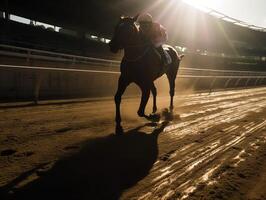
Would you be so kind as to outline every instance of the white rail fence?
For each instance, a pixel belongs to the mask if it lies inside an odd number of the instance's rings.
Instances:
[[[47,61],[68,62],[73,64],[78,64],[78,63],[91,65],[96,66],[102,66],[100,67],[106,66],[110,67],[111,66],[115,66],[113,67],[119,66],[120,62],[120,61],[97,58],[73,55],[69,54],[59,53],[48,51],[32,49],[7,45],[0,44],[0,55],[8,56],[12,57],[25,58],[28,62],[32,59],[43,60]]]
[[[0,55],[4,56],[24,58],[28,61],[32,59],[43,60],[55,61],[62,62],[81,63],[85,64],[89,66],[99,66],[99,69],[106,69],[105,66],[110,66],[119,68],[120,61],[95,58],[72,55],[47,51],[39,50],[17,47],[6,45],[0,45]],[[232,80],[235,80],[234,87],[238,87],[241,80],[245,79],[245,86],[248,86],[251,80],[255,81],[254,82],[254,87],[262,83],[266,77],[266,72],[246,71],[224,70],[202,69],[192,68],[188,68],[184,67],[179,69],[178,78],[191,78],[195,80],[194,84],[201,79],[210,79],[209,90],[211,92],[217,80],[221,79],[225,79],[224,89],[228,87]],[[37,80],[34,87],[34,102],[38,104],[40,87],[42,82],[42,72],[66,72],[70,73],[77,72],[81,73],[98,74],[109,74],[117,77],[120,73],[119,71],[109,70],[96,70],[69,68],[43,67],[34,66],[30,66],[10,65],[0,64],[0,70],[23,70],[32,72],[36,72]]]

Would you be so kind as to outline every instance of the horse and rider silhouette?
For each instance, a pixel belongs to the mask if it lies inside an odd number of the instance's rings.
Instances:
[[[156,102],[157,91],[153,81],[165,74],[167,75],[170,87],[170,111],[172,112],[174,107],[173,104],[173,99],[175,91],[175,81],[179,67],[179,65],[183,55],[179,56],[175,49],[167,44],[165,50],[171,58],[171,62],[167,63],[163,61],[164,57],[161,50],[162,48],[160,44],[158,47],[145,35],[142,26],[146,28],[149,21],[152,26],[151,17],[146,15],[145,17],[136,16],[134,17],[121,17],[117,25],[116,25],[113,37],[109,43],[110,49],[113,53],[117,53],[120,50],[124,49],[124,55],[121,62],[120,68],[121,74],[118,81],[118,88],[115,95],[116,113],[115,122],[116,120],[116,133],[118,134],[123,133],[123,129],[121,125],[121,117],[120,110],[121,98],[129,84],[134,83],[141,89],[142,94],[141,101],[137,114],[141,117],[150,118],[145,114],[145,110],[151,91],[153,96],[153,113],[156,113],[157,109]],[[140,22],[140,27],[137,26],[136,22]],[[141,21],[140,18],[145,20]]]

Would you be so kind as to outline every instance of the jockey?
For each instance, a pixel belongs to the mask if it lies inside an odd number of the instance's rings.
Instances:
[[[144,36],[147,40],[151,42],[155,48],[159,53],[161,57],[162,63],[164,65],[168,64],[167,63],[167,59],[164,50],[162,46],[167,40],[167,36],[166,29],[160,24],[156,22],[153,22],[153,18],[152,17],[149,13],[145,13],[145,14],[140,15],[137,20],[140,26],[140,31]]]

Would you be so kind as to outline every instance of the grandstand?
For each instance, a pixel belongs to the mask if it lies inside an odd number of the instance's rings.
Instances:
[[[78,3],[69,0],[67,5],[64,1],[47,1],[41,5],[33,1],[28,1],[24,4],[19,1],[6,1],[9,5],[3,5],[5,1],[1,3],[2,12],[6,13],[8,12],[7,16],[14,15],[20,16],[35,21],[39,21],[59,27],[64,27],[64,29],[72,30],[72,37],[86,38],[86,34],[96,35],[103,38],[110,38],[112,34],[114,25],[115,25],[119,16],[125,14],[133,15],[138,13],[151,7],[150,11],[168,30],[170,38],[170,44],[174,45],[185,46],[193,51],[200,50],[211,52],[232,54],[249,55],[265,55],[266,38],[264,30],[252,25],[247,25],[215,11],[211,10],[207,13],[192,7],[178,0],[166,1],[160,1],[137,1],[120,3],[120,1],[112,1],[111,3],[102,1],[93,1],[87,2],[81,1]],[[44,37],[37,31],[33,32],[33,30],[24,28],[7,20],[0,20],[7,23],[1,22],[1,27],[4,27],[1,32],[1,38],[2,42],[6,35],[15,32],[15,30],[22,29],[26,35],[25,38],[30,38],[35,43],[33,35],[26,36],[29,34],[35,34],[41,39]],[[48,33],[46,33],[48,40],[51,40],[51,46],[55,46],[53,42],[58,40],[59,38]],[[9,29],[5,26],[9,26],[10,31],[2,31]],[[70,45],[74,48],[73,44],[69,41]],[[60,5],[64,5],[63,10]],[[18,41],[22,38],[16,38]]]
[[[86,1],[54,1],[50,0],[41,2],[31,0],[24,2],[17,0],[12,1],[6,0],[0,2],[0,44],[6,45],[66,54],[89,57],[100,58],[111,60],[119,60],[123,54],[114,55],[109,52],[108,43],[112,35],[114,27],[117,22],[119,16],[124,14],[131,15],[146,11],[150,12],[153,16],[167,28],[169,36],[169,44],[174,46],[178,51],[187,55],[181,67],[192,68],[227,70],[266,71],[266,33],[264,28],[253,26],[240,21],[213,10],[206,10],[198,9],[178,0],[162,1],[164,0],[130,1],[104,1],[100,0]],[[1,49],[1,64],[22,64],[53,67],[59,66],[90,69],[95,66],[83,64],[74,65],[65,65],[65,61],[59,62],[61,58],[54,62],[48,61],[32,56],[30,63],[28,57],[26,64],[24,57],[20,55],[25,51],[19,50],[20,57],[15,56],[19,51],[11,52],[2,46]],[[258,83],[264,84],[263,80]],[[118,71],[118,64],[115,69]]]

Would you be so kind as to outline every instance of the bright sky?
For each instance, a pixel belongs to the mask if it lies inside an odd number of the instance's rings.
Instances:
[[[266,0],[182,0],[188,2],[192,4],[208,7],[220,12],[231,17],[235,18],[253,25],[259,26],[266,27]]]

